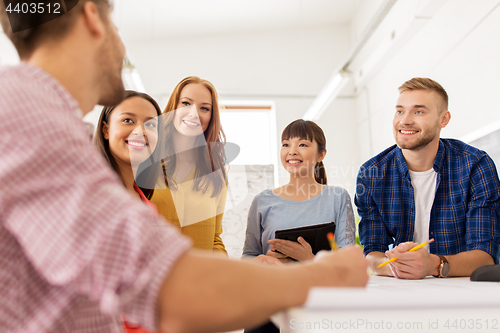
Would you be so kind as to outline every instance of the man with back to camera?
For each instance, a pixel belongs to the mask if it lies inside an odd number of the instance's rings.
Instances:
[[[419,279],[431,275],[438,277],[457,276],[469,276],[478,267],[498,263],[499,257],[500,231],[499,220],[500,214],[499,181],[497,171],[491,158],[485,152],[454,139],[440,139],[440,131],[449,123],[451,115],[448,109],[448,95],[440,84],[428,78],[412,78],[400,87],[393,123],[394,134],[397,145],[392,146],[363,164],[358,174],[355,201],[361,220],[359,224],[360,239],[371,270],[374,274],[392,276],[405,279]],[[408,252],[412,247],[429,239],[434,238],[434,242],[419,250]],[[399,259],[379,268],[381,263],[395,257]],[[390,252],[389,245],[397,245]]]
[[[0,68],[0,127],[3,143],[0,147],[0,267],[0,326],[3,332],[121,332],[120,315],[149,329],[173,332],[226,331],[262,323],[275,311],[304,303],[310,286],[363,286],[367,283],[366,262],[360,249],[353,247],[334,253],[326,253],[317,260],[303,265],[283,266],[267,266],[215,257],[191,250],[189,241],[173,227],[155,218],[149,208],[131,196],[90,142],[81,116],[91,111],[95,104],[112,105],[121,102],[124,93],[121,71],[125,48],[110,17],[111,5],[108,0],[81,0],[73,7],[69,0],[65,2],[67,13],[47,23],[16,32],[20,22],[26,24],[22,11],[12,14],[16,1],[0,1],[0,20],[3,29],[15,46],[22,61],[20,65]],[[41,12],[35,19],[44,22]],[[45,2],[46,7],[59,2]]]

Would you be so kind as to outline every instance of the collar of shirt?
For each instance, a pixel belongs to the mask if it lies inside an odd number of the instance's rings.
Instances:
[[[397,163],[398,169],[404,178],[410,180],[409,170],[403,155],[401,148],[396,147],[395,155]],[[442,166],[446,150],[446,149],[442,141],[443,140],[439,140],[439,147],[434,161],[433,168],[438,175],[440,175],[440,171]]]

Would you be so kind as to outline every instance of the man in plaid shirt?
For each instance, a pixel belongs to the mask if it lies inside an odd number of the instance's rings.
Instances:
[[[353,247],[326,254],[307,264],[276,267],[221,258],[190,250],[190,241],[163,220],[157,220],[150,208],[130,195],[117,176],[93,147],[80,116],[92,110],[95,104],[112,105],[119,103],[124,95],[121,72],[125,48],[110,17],[110,4],[108,0],[30,2],[30,16],[24,13],[19,1],[0,1],[0,20],[3,29],[15,46],[22,61],[18,66],[0,68],[0,185],[0,331],[5,332],[110,333],[122,331],[120,315],[151,330],[174,332],[225,331],[259,324],[280,309],[304,303],[310,286],[364,286],[367,281],[367,263],[359,248]],[[46,15],[48,7],[62,4],[67,13],[57,18]]]
[[[394,133],[397,145],[390,147],[364,164],[358,174],[355,200],[361,220],[359,226],[360,240],[370,264],[370,269],[376,274],[408,279],[418,279],[430,275],[438,277],[457,276],[469,276],[478,267],[498,263],[500,251],[500,186],[497,171],[491,158],[484,152],[457,140],[440,138],[440,132],[448,123],[451,116],[448,110],[448,97],[446,91],[436,82],[427,78],[414,78],[401,85],[393,123]],[[407,252],[413,247],[430,239],[435,241],[419,250]],[[378,267],[382,262],[395,257],[399,258],[388,265]],[[389,251],[390,244],[396,247]]]

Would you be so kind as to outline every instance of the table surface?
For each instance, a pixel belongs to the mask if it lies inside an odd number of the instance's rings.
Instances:
[[[404,280],[387,277],[371,276],[366,288],[312,288],[304,306],[288,309],[273,316],[272,320],[280,326],[282,332],[296,333],[303,332],[432,332],[500,332],[500,283],[492,282],[473,282],[468,278],[451,278],[441,279],[430,277],[420,280]]]

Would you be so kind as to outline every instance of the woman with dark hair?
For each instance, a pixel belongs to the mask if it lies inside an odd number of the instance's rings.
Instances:
[[[163,141],[158,139],[163,132],[160,119],[161,111],[157,103],[153,98],[146,94],[133,91],[126,91],[124,100],[119,105],[103,108],[97,127],[94,139],[94,144],[121,178],[124,184],[131,193],[139,198],[156,212],[156,207],[149,200],[153,194],[155,185],[161,170],[158,163],[155,163],[155,156],[162,152]],[[144,328],[124,320],[124,325],[126,333],[148,333]]]
[[[222,230],[222,220],[227,192],[227,175],[225,167],[226,161],[224,150],[225,136],[220,123],[218,97],[215,87],[208,81],[191,75],[182,80],[175,88],[171,95],[163,114],[165,130],[164,138],[165,150],[162,156],[163,177],[157,186],[151,201],[157,206],[159,214],[178,227],[186,235],[193,239],[193,246],[197,248],[216,251],[226,252],[221,236]]]
[[[126,91],[124,100],[119,105],[103,108],[101,113],[94,138],[94,144],[121,178],[124,184],[133,195],[141,197],[146,203],[150,204],[149,200],[153,194],[156,181],[161,171],[157,163],[152,163],[158,153],[162,151],[163,141],[157,139],[163,132],[158,119],[162,112],[155,100],[147,94],[133,91]]]
[[[283,262],[288,262],[294,260],[302,261],[314,258],[311,246],[300,236],[296,242],[287,240],[275,239],[275,231],[280,230],[326,223],[335,221],[335,240],[340,248],[355,243],[355,223],[350,196],[346,190],[340,187],[327,185],[327,178],[324,166],[322,161],[326,154],[326,139],[322,130],[315,122],[298,119],[292,122],[282,131],[280,157],[282,165],[290,175],[289,183],[273,190],[269,189],[262,192],[255,197],[249,211],[246,235],[243,253],[243,257],[254,257],[264,254],[278,259]],[[244,331],[248,333],[278,333],[279,329],[273,323],[269,322],[259,328]]]
[[[355,223],[350,196],[346,190],[340,187],[327,185],[327,179],[325,169],[322,161],[326,154],[326,139],[322,130],[315,122],[303,120],[296,120],[288,125],[284,130],[281,137],[282,145],[280,155],[282,165],[290,175],[289,183],[273,190],[266,190],[255,197],[249,211],[247,229],[243,255],[253,257],[263,254],[275,257],[285,262],[294,259],[300,261],[314,258],[310,245],[300,237],[297,242],[275,239],[274,234],[278,230],[313,225],[331,222],[335,222],[335,238],[339,247],[355,244]]]

